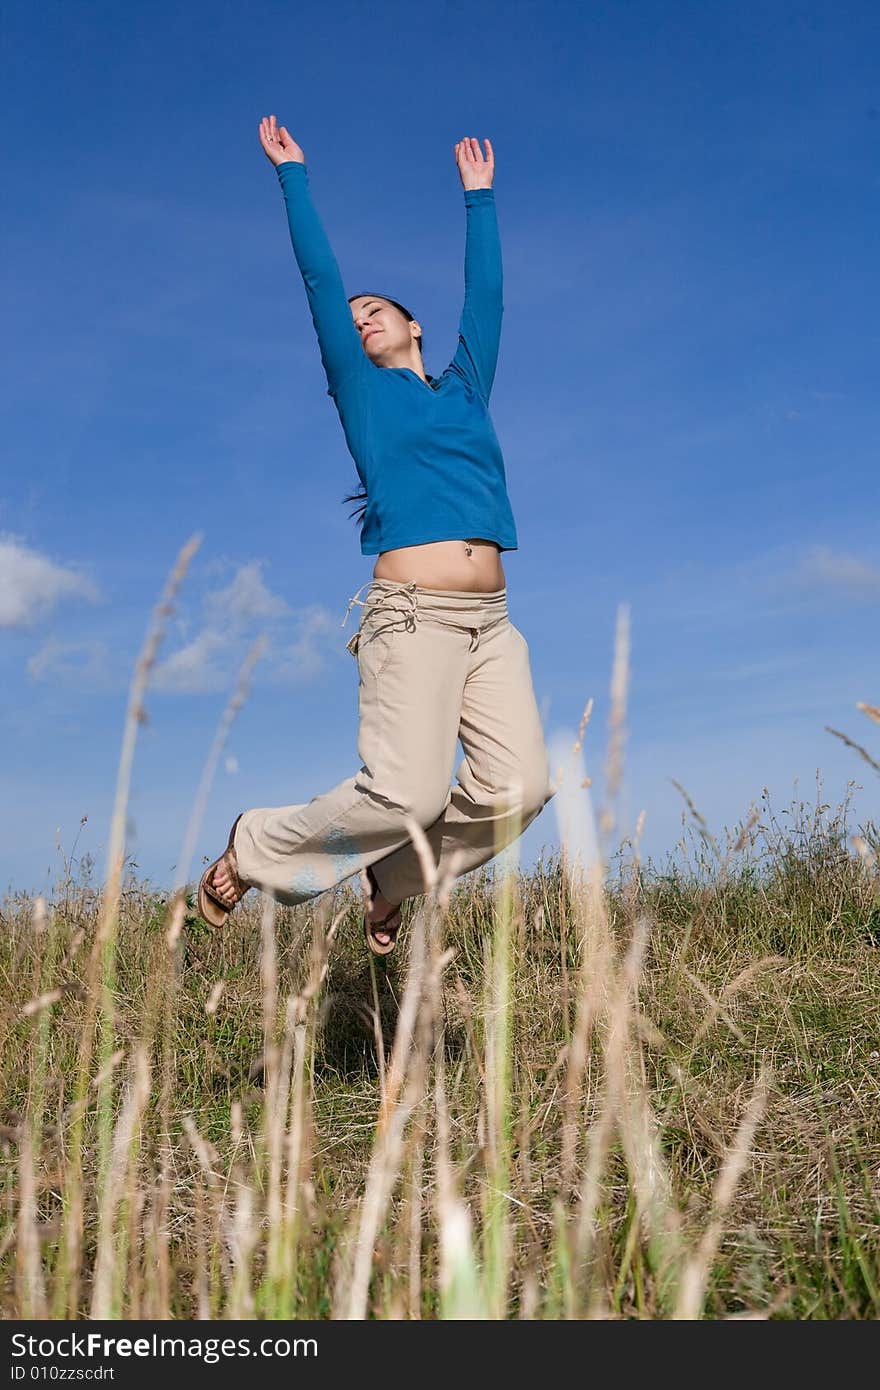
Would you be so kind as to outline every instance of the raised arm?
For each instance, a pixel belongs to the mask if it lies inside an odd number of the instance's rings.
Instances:
[[[494,379],[499,348],[503,307],[503,279],[500,241],[492,182],[494,177],[494,155],[490,141],[485,139],[486,157],[475,139],[464,139],[455,146],[456,159],[465,192],[466,220],[465,277],[465,297],[459,328],[459,344],[452,362],[472,383],[487,404]]]
[[[262,118],[259,128],[260,141],[267,156],[275,166],[285,201],[292,244],[305,287],[330,394],[334,395],[343,381],[353,372],[370,366],[354,323],[339,268],[311,198],[304,154],[283,125],[279,128],[273,115]]]

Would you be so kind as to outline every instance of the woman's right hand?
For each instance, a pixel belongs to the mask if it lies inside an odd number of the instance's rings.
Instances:
[[[305,163],[305,155],[284,126],[278,127],[275,115],[261,118],[259,126],[259,138],[264,151],[275,167],[285,162],[294,162]]]

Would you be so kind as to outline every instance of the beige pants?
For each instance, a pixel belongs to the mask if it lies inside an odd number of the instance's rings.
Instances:
[[[488,593],[445,591],[374,578],[363,601],[355,594],[349,604],[363,606],[360,626],[347,645],[359,667],[359,772],[305,804],[245,811],[236,830],[235,847],[240,877],[287,904],[311,899],[371,864],[383,896],[393,904],[425,891],[420,862],[404,823],[407,813],[423,828],[442,876],[453,849],[464,851],[458,871],[462,875],[491,859],[523,831],[555,793],[532,682],[527,642],[507,616],[506,589]],[[454,787],[449,787],[459,738],[465,754]]]

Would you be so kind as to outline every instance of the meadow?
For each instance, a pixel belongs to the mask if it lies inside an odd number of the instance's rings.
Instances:
[[[125,857],[124,824],[139,724],[164,626],[196,545],[190,543],[168,581],[131,683],[106,875],[72,856],[48,899],[11,894],[0,905],[0,1175],[0,1305],[5,1318],[524,1318],[877,1318],[880,1302],[880,830],[851,824],[849,801],[773,807],[769,793],[720,843],[691,805],[681,843],[662,865],[641,860],[638,833],[615,844],[614,792],[621,782],[626,700],[626,621],[619,623],[606,766],[609,802],[596,817],[575,768],[590,730],[588,706],[558,794],[571,834],[524,873],[512,847],[475,875],[437,883],[425,855],[425,895],[406,903],[400,947],[386,965],[366,953],[356,878],[297,908],[250,894],[219,932],[194,913],[193,878],[162,890],[138,879]],[[246,692],[254,651],[221,721],[182,841],[188,865],[224,739]]]

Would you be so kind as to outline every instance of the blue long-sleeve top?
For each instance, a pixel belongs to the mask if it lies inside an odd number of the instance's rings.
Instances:
[[[348,302],[339,268],[311,198],[306,164],[288,160],[276,166],[287,209],[293,249],[304,283],[331,397],[336,405],[350,453],[368,496],[361,536],[361,551],[364,555],[446,539],[485,538],[504,550],[517,549],[516,527],[508,497],[503,457],[487,406],[495,374],[503,311],[501,254],[493,189],[466,189],[465,295],[455,356],[440,377],[424,380],[411,368],[379,367],[367,357]]]

